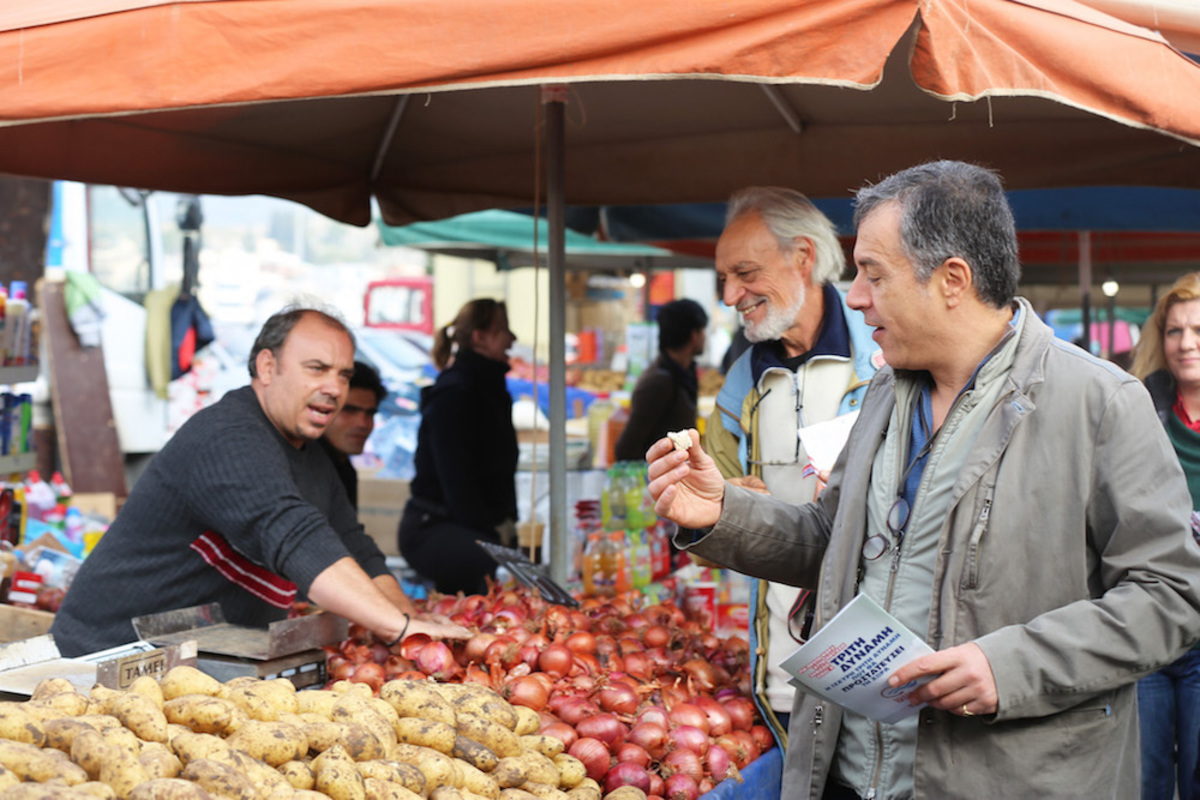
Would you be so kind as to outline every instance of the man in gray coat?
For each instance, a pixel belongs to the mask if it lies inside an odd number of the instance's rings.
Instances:
[[[682,526],[677,543],[721,564],[772,581],[817,587],[816,632],[858,593],[868,594],[937,651],[895,671],[893,685],[931,677],[913,696],[926,707],[897,724],[878,723],[799,691],[793,706],[782,796],[790,798],[1133,797],[1140,791],[1135,680],[1175,659],[1200,636],[1200,552],[1187,526],[1191,505],[1185,482],[1144,388],[1131,376],[1054,337],[1025,300],[1015,297],[1019,270],[1014,222],[997,175],[973,165],[941,161],[905,170],[857,193],[855,278],[846,301],[864,314],[889,365],[873,378],[857,422],[820,499],[801,507],[724,483],[712,460],[697,444],[684,453],[663,439],[649,450],[651,487],[657,512]]]

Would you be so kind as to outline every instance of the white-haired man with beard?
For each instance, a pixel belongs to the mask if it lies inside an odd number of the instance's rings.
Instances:
[[[800,429],[856,410],[871,378],[884,360],[861,313],[846,306],[844,294],[831,284],[845,271],[845,255],[832,222],[799,191],[776,187],[750,187],[736,192],[729,201],[725,228],[716,248],[716,268],[724,302],[738,311],[751,346],[731,365],[706,428],[704,446],[726,478],[745,487],[768,492],[794,504],[813,500],[821,484],[798,435]],[[750,600],[752,670],[756,702],[782,746],[786,746],[787,717],[795,693],[778,665],[796,646],[803,635],[806,593],[793,586],[757,581]]]

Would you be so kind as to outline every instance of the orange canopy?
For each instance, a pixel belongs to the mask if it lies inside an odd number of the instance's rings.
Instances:
[[[843,195],[867,180],[933,157],[963,158],[999,167],[1010,188],[1107,184],[1200,186],[1200,67],[1155,33],[1073,0],[615,0],[604,3],[563,3],[540,0],[46,0],[0,8],[0,172],[204,193],[262,193],[295,199],[337,219],[366,224],[373,192],[389,222],[398,224],[485,208],[528,205],[534,197],[540,83],[569,83],[565,201],[578,204],[720,201],[738,186],[754,183],[790,184],[814,195]]]

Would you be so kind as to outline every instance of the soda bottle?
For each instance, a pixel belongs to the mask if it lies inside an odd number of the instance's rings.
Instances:
[[[629,591],[631,587],[630,570],[625,533],[621,530],[608,532],[601,553],[600,566],[606,580],[609,594],[621,594]]]
[[[606,530],[623,530],[626,525],[626,508],[624,486],[624,463],[618,463],[609,468],[605,491],[608,503],[608,517],[604,526]]]
[[[645,520],[643,514],[643,493],[640,476],[641,472],[636,463],[628,463],[625,467],[623,479],[626,514],[626,528],[631,534],[636,531],[641,531],[645,526]]]
[[[601,433],[607,425],[608,419],[615,409],[615,405],[611,401],[607,392],[599,392],[588,408],[587,416],[588,426],[588,439],[592,454],[592,466],[597,469],[609,466],[607,459],[607,436],[601,438]]]
[[[582,577],[583,589],[585,596],[596,596],[601,593],[597,591],[597,579],[601,571],[600,558],[600,552],[603,541],[603,537],[601,531],[592,531],[588,534],[582,560]]]
[[[647,540],[646,531],[630,532],[630,538],[632,542],[633,566],[631,575],[632,583],[632,588],[638,591],[644,591],[651,582],[652,577],[651,549]]]

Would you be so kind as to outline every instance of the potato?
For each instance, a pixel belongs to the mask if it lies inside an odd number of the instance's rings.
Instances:
[[[193,760],[221,758],[229,752],[229,745],[221,738],[211,734],[189,733],[180,733],[171,739],[170,745],[175,754],[181,759],[185,766]]]
[[[425,778],[426,790],[431,791],[441,785],[457,786],[461,781],[459,773],[459,761],[434,749],[411,744],[399,743],[393,747],[392,759],[415,766],[421,771]]]
[[[75,764],[61,751],[53,749],[42,749],[32,744],[7,740],[0,740],[0,763],[24,781],[44,782],[61,777],[69,786],[85,782],[88,778],[85,770]]]
[[[442,785],[433,790],[429,796],[429,800],[464,800],[463,796],[457,788],[445,785]]]
[[[146,748],[138,755],[138,761],[143,767],[150,779],[163,778],[176,778],[184,767],[181,761],[173,752],[164,748]]]
[[[116,757],[115,751],[112,746],[107,743],[101,733],[90,728],[78,733],[73,737],[69,752],[71,761],[83,769],[89,780],[99,780],[101,765],[106,759]]]
[[[327,688],[337,695],[351,694],[365,699],[375,695],[371,687],[364,683],[345,680],[338,680]]]
[[[522,750],[519,739],[512,730],[490,719],[470,713],[460,712],[457,717],[457,733],[484,745],[500,757],[515,756],[520,754]]]
[[[445,723],[414,717],[403,717],[398,720],[395,725],[396,738],[398,742],[425,746],[449,755],[453,750],[457,735],[456,729]]]
[[[99,780],[112,788],[117,797],[126,799],[135,787],[151,778],[137,757],[131,755],[124,751],[111,748],[105,751],[105,757],[101,764],[99,774]]]
[[[261,691],[257,686],[244,684],[238,685],[226,684],[218,696],[232,702],[246,713],[249,718],[261,721],[270,722],[278,721],[278,710],[271,704],[268,692]],[[294,712],[295,708],[289,709]]]
[[[70,787],[56,783],[43,784],[37,783],[19,783],[0,792],[0,798],[7,800],[83,800],[90,797],[90,795],[79,792]]]
[[[47,737],[41,721],[33,715],[23,703],[11,702],[0,702],[0,738],[41,747],[45,745]]]
[[[202,758],[189,762],[180,776],[185,780],[198,784],[210,794],[235,800],[258,800],[258,791],[252,781],[233,767],[215,760]]]
[[[39,712],[44,710],[43,719],[63,716],[76,717],[81,714],[85,714],[91,701],[78,692],[58,692],[45,698],[27,703],[30,711]]]
[[[14,772],[6,767],[0,763],[0,791],[9,787],[20,783],[22,779]]]
[[[104,800],[116,800],[117,796],[114,790],[107,784],[97,781],[88,781],[72,787],[75,792],[87,796]]]
[[[362,761],[383,758],[389,755],[390,747],[382,742],[364,726],[354,722],[340,722],[326,721],[307,725],[301,730],[307,739],[309,752],[318,753],[323,752],[336,744],[341,744],[355,761]]]
[[[270,766],[275,767],[288,761],[298,760],[307,754],[309,747],[308,739],[302,730],[286,723],[275,722],[271,723],[252,720],[245,723],[238,731],[227,738],[226,742],[230,747],[239,749],[256,759],[266,762]]]
[[[477,687],[479,691],[460,692],[448,698],[458,714],[469,713],[499,724],[512,731],[516,728],[517,716],[512,706],[497,694],[483,687]],[[470,686],[470,684],[438,684],[439,689],[444,686]]]
[[[126,691],[143,695],[150,699],[161,709],[165,698],[159,682],[154,678],[147,675],[141,675],[134,680]]]
[[[499,760],[496,754],[486,746],[474,740],[458,734],[455,740],[455,745],[452,751],[451,755],[464,761],[476,768],[486,772],[492,771],[496,766]]]
[[[130,730],[121,726],[101,730],[101,735],[108,744],[123,752],[135,757],[140,753],[142,746],[142,741]]]
[[[380,690],[379,698],[389,703],[401,717],[418,717],[442,722],[452,726],[456,724],[456,713],[449,701],[428,682],[405,680],[393,680],[384,683]]]
[[[559,772],[558,786],[570,789],[580,784],[587,776],[586,769],[582,761],[566,753],[561,753],[554,757],[553,761]]]
[[[197,694],[216,696],[220,693],[222,686],[221,682],[198,669],[190,666],[181,665],[172,668],[165,673],[160,681],[160,686],[165,702],[182,695]]]
[[[318,714],[326,719],[330,718],[338,695],[329,691],[303,691],[296,694],[297,713],[303,714],[308,713]]]
[[[361,775],[365,778],[374,778],[385,781],[402,784],[411,791],[423,795],[425,791],[425,777],[416,766],[399,761],[386,759],[367,760],[356,763]]]
[[[365,800],[366,796],[365,782],[356,765],[344,748],[336,744],[313,760],[312,765],[315,781],[315,789],[328,795],[335,800]]]
[[[382,706],[392,713],[389,717],[373,704],[373,698],[362,698],[352,694],[342,694],[335,703],[330,716],[331,720],[337,722],[355,722],[367,728],[387,748],[398,739],[395,724],[401,719],[390,705],[381,701]]]
[[[114,717],[106,713],[104,714],[86,714],[75,718],[76,721],[83,723],[102,733],[109,730],[126,730],[122,724]]]
[[[61,677],[52,677],[41,680],[35,687],[31,695],[30,699],[34,701],[39,701],[58,693],[69,692],[77,692],[76,688],[68,679]]]
[[[86,714],[106,715],[111,713],[111,703],[119,697],[123,696],[123,693],[100,684],[96,684],[89,690],[89,705]]]
[[[528,734],[518,738],[523,750],[534,750],[548,757],[553,758],[563,752],[565,748],[561,739],[543,734]]]
[[[287,779],[275,769],[264,762],[253,758],[238,749],[231,748],[224,757],[217,757],[213,759],[232,767],[250,779],[264,797],[269,798],[282,794],[290,799],[294,791]]]
[[[127,692],[111,700],[109,712],[138,737],[146,741],[167,742],[167,720],[162,709],[153,699],[142,694]]]
[[[604,795],[604,800],[646,800],[647,795],[641,790],[633,786],[626,785],[618,788]]]
[[[413,792],[402,785],[371,777],[365,777],[364,785],[366,800],[421,800],[421,796]]]
[[[551,759],[535,751],[525,750],[519,756],[525,763],[528,774],[528,780],[537,783],[558,786],[560,778],[559,769]]]
[[[314,785],[314,776],[311,768],[308,764],[301,761],[290,761],[278,766],[278,771],[294,789],[312,789]]]
[[[237,707],[230,701],[221,698],[200,694],[178,695],[164,702],[162,708],[165,718],[169,724],[182,724],[193,732],[219,734],[226,730],[233,718]]]
[[[519,787],[527,781],[529,776],[529,770],[524,760],[518,757],[507,757],[499,760],[497,766],[490,773],[501,789],[514,788]]]
[[[570,800],[601,800],[602,795],[602,791],[598,783],[594,779],[586,778],[580,784],[567,792],[567,795]]]
[[[541,718],[538,712],[525,706],[517,705],[513,705],[512,707],[517,717],[517,723],[513,731],[519,736],[537,733],[541,725]]]
[[[500,788],[496,780],[479,769],[468,763],[464,762],[459,764],[460,780],[459,786],[460,790],[466,790],[489,800],[498,800]]]
[[[536,796],[518,788],[509,788],[501,790],[500,800],[537,800]]]
[[[556,787],[556,786],[529,781],[521,788],[533,795],[544,800],[567,800],[567,794]],[[645,800],[645,795],[643,794],[642,800]]]
[[[128,796],[128,800],[210,800],[211,796],[202,786],[183,779],[171,778],[155,778],[138,785]]]

